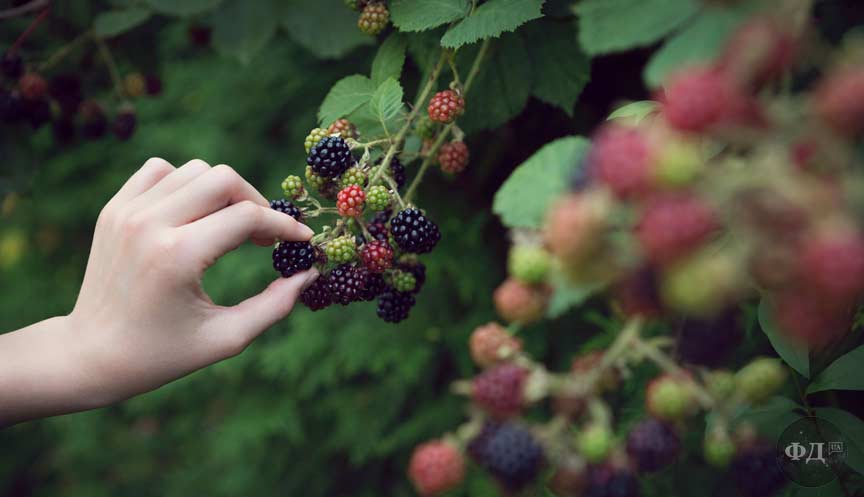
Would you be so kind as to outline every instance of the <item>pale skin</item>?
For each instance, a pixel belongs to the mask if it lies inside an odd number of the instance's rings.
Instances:
[[[158,158],[148,160],[121,188],[100,212],[81,290],[71,313],[0,335],[0,427],[26,420],[103,407],[154,389],[208,365],[239,354],[266,329],[289,314],[300,292],[319,276],[314,269],[272,282],[265,290],[230,308],[215,304],[201,288],[202,273],[220,257],[248,240],[265,247],[277,240],[308,241],[314,232],[289,216],[269,208],[266,199],[230,167],[193,160],[177,168]]]

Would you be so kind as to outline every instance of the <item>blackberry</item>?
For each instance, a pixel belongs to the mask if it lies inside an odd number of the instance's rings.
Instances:
[[[24,65],[22,57],[17,53],[9,52],[5,52],[0,60],[0,70],[5,77],[11,80],[16,80],[22,76],[24,71]]]
[[[145,81],[146,93],[151,96],[156,96],[161,94],[163,87],[163,83],[160,77],[152,74],[147,74],[149,75],[145,75]]]
[[[526,370],[514,364],[505,363],[486,370],[475,378],[472,383],[472,390],[471,395],[474,403],[494,417],[504,418],[518,415],[522,410],[524,403],[524,388],[528,374]]]
[[[367,270],[377,273],[380,273],[392,266],[393,250],[386,242],[376,241],[371,241],[362,245],[360,252],[360,258]]]
[[[390,272],[389,280],[392,287],[399,292],[412,292],[416,286],[416,279],[411,273],[398,270]]]
[[[410,311],[416,302],[415,298],[409,293],[403,293],[388,289],[378,297],[377,315],[386,322],[397,323],[405,319],[409,316]]]
[[[632,429],[627,440],[627,453],[640,472],[652,472],[657,471],[673,463],[681,451],[681,443],[679,437],[669,425],[654,419],[650,419],[642,422]]]
[[[369,2],[363,9],[358,21],[358,28],[364,33],[373,36],[377,35],[385,29],[389,22],[390,13],[385,4],[380,2]]]
[[[317,311],[325,308],[333,303],[326,278],[321,276],[316,281],[300,294],[299,299],[306,307],[313,311]]]
[[[0,119],[6,123],[16,123],[23,119],[26,115],[26,109],[23,100],[17,92],[9,92],[0,90]]]
[[[334,302],[343,305],[348,305],[349,303],[361,300],[367,279],[367,271],[355,265],[346,263],[335,267],[327,277],[327,283]]]
[[[137,123],[137,119],[134,110],[122,110],[117,115],[112,123],[112,131],[118,139],[124,141],[130,139],[134,133]]]
[[[730,310],[713,319],[708,320],[690,319],[684,322],[677,339],[677,355],[683,362],[710,367],[720,366],[740,343],[743,338],[744,331],[736,312]]]
[[[80,78],[76,75],[72,74],[59,74],[51,79],[49,83],[49,94],[59,105],[63,114],[69,116],[74,115],[77,111],[83,100],[82,87]]]
[[[625,469],[613,467],[609,465],[591,467],[589,474],[590,481],[588,488],[582,497],[640,497],[639,484],[635,476]]]
[[[83,119],[82,134],[86,139],[94,139],[102,137],[107,132],[108,126],[108,122],[103,109],[101,105],[94,101],[90,100],[84,102],[81,106],[81,114]]]
[[[289,198],[296,199],[302,196],[305,192],[302,180],[299,176],[293,175],[288,175],[281,184],[285,196]]]
[[[369,207],[370,208],[375,211],[380,211],[388,209],[391,204],[391,198],[387,187],[379,184],[368,189],[366,193],[366,202]]]
[[[769,444],[758,444],[742,451],[734,458],[730,466],[731,475],[742,497],[769,497],[783,488],[786,483],[786,479],[777,462],[775,451]]]
[[[309,154],[312,148],[320,142],[324,138],[330,134],[325,129],[319,128],[313,128],[304,140],[304,148],[307,154]]]
[[[327,131],[329,135],[337,134],[341,136],[345,139],[352,138],[356,140],[358,138],[358,134],[356,126],[345,118],[334,121],[328,128]]]
[[[316,256],[312,245],[308,242],[298,242],[282,241],[274,249],[272,256],[274,269],[282,274],[283,277],[289,277],[298,272],[311,268],[315,262]]]
[[[375,240],[386,243],[388,240],[388,231],[385,223],[372,220],[374,221],[367,224],[367,229],[369,233]]]
[[[416,294],[420,292],[426,280],[426,266],[419,262],[399,262],[395,267],[400,270],[410,273],[414,276],[416,282],[412,293]]]
[[[397,157],[393,157],[390,163],[390,169],[391,175],[398,188],[401,189],[405,186],[407,180],[405,167]]]
[[[452,122],[465,111],[465,101],[459,92],[449,89],[437,93],[431,98],[427,109],[429,118],[433,121],[446,124]]]
[[[325,252],[329,260],[338,263],[345,263],[350,262],[355,259],[357,255],[356,246],[357,240],[350,235],[344,235],[330,241],[325,247]]]
[[[38,73],[29,72],[22,76],[18,83],[18,87],[23,98],[27,100],[39,100],[46,96],[48,89],[48,82]]]
[[[353,166],[344,172],[339,179],[339,183],[342,188],[348,187],[354,185],[361,187],[365,186],[367,179],[367,174],[359,167]]]
[[[47,99],[41,98],[41,99],[30,101],[25,104],[26,106],[28,118],[32,128],[37,129],[51,121],[52,117],[51,106]]]
[[[311,149],[307,158],[307,164],[311,166],[313,172],[325,178],[334,178],[339,176],[353,164],[353,159],[349,148],[344,139],[338,136],[329,136],[323,138],[315,145]]]
[[[469,446],[469,451],[488,472],[506,489],[512,491],[521,490],[537,478],[544,461],[543,449],[528,430],[518,425],[510,423],[505,423],[494,427],[483,433]]]
[[[367,275],[365,285],[361,296],[361,300],[366,301],[370,301],[374,300],[384,293],[387,288],[383,275],[379,273],[368,272]]]
[[[272,200],[270,203],[270,208],[278,211],[288,215],[292,217],[299,222],[302,222],[303,216],[301,209],[289,201],[282,199],[277,200]]]
[[[400,249],[406,252],[417,253],[426,253],[431,251],[441,238],[440,231],[436,224],[424,216],[422,212],[415,208],[408,208],[398,213],[390,222],[390,231]]]

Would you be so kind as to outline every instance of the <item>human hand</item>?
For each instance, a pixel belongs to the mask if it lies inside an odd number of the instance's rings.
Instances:
[[[212,166],[195,159],[176,169],[164,160],[156,158],[148,160],[106,205],[99,216],[84,281],[74,310],[68,317],[67,343],[84,369],[83,382],[93,405],[103,405],[146,392],[205,366],[240,353],[259,334],[289,313],[300,292],[318,276],[315,269],[274,281],[265,291],[229,308],[214,304],[201,287],[202,273],[220,257],[250,239],[260,245],[272,245],[275,239],[297,241],[310,239],[314,232],[289,216],[269,208],[267,200],[227,165]]]

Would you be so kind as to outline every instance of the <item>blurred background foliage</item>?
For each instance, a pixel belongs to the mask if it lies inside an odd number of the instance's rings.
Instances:
[[[472,159],[469,170],[455,181],[431,174],[421,189],[422,204],[443,229],[441,247],[427,258],[428,284],[409,320],[394,326],[374,319],[373,303],[313,313],[301,307],[255,342],[243,354],[140,397],[106,409],[23,424],[0,432],[0,495],[56,497],[234,495],[378,496],[413,495],[403,471],[413,445],[456,426],[464,416],[463,400],[449,393],[449,382],[474,373],[465,343],[472,328],[494,318],[490,294],[503,277],[507,235],[491,212],[492,196],[509,172],[545,143],[563,136],[588,133],[618,99],[637,100],[651,95],[643,80],[658,81],[658,66],[675,63],[650,58],[665,48],[655,38],[632,42],[621,52],[594,45],[598,56],[579,69],[585,87],[578,105],[552,105],[523,91],[498,85],[502,76],[531,78],[539,69],[526,60],[502,59],[503,75],[481,76],[473,111],[487,114],[486,122],[466,115]],[[159,155],[177,166],[192,158],[231,165],[270,198],[281,198],[280,181],[288,174],[302,175],[304,156],[301,145],[329,88],[345,75],[368,72],[377,47],[355,30],[355,17],[336,0],[288,1],[203,0],[170,2],[150,0],[154,10],[136,28],[108,41],[121,72],[157,73],[165,84],[161,96],[135,100],[139,128],[129,142],[111,138],[56,145],[50,125],[38,130],[0,125],[0,333],[72,310],[84,271],[94,221],[103,204],[147,158]],[[523,332],[527,350],[553,368],[564,369],[573,353],[605,345],[618,325],[602,301],[594,301],[581,309]],[[51,15],[21,47],[25,60],[40,61],[90,27],[101,12],[138,5],[133,1],[66,0],[54,2]],[[245,246],[224,258],[206,275],[205,286],[217,303],[230,304],[262,289],[274,276],[268,249]],[[723,478],[697,466],[694,454],[646,483],[646,495],[722,495]],[[501,41],[518,55],[533,51],[545,32],[537,22],[549,23],[578,50],[570,1],[546,1],[546,20],[528,23],[521,38]],[[110,102],[111,81],[91,47],[74,51],[47,74],[80,73],[87,95]],[[421,78],[429,35],[413,37],[402,81],[410,101]],[[625,418],[641,416],[642,386],[657,370],[640,371],[616,400]],[[849,2],[829,1],[824,24],[839,32],[850,28]],[[0,21],[0,48],[10,46],[33,18],[21,17]],[[497,495],[497,490],[480,471],[472,471],[464,495]],[[212,47],[195,46],[187,39],[190,26],[212,26]],[[764,335],[753,329],[743,357],[772,352]],[[189,9],[185,17],[163,16],[161,9]],[[555,53],[531,55],[555,64]],[[4,9],[22,2],[0,2]]]

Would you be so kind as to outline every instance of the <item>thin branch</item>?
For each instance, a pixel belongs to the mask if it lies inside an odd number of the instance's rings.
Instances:
[[[121,101],[125,96],[122,82],[118,68],[110,51],[102,38],[97,38],[97,43],[100,55],[107,67],[113,83],[114,89]]]
[[[93,32],[88,30],[77,37],[70,42],[62,46],[57,50],[47,59],[38,66],[40,72],[46,71],[53,67],[71,53],[77,46],[90,38],[93,34]]]
[[[35,11],[50,5],[51,0],[34,0],[20,6],[0,11],[0,19],[6,19],[24,15],[30,12]]]
[[[50,12],[50,6],[47,6],[28,26],[22,34],[18,36],[9,50],[10,53],[15,53],[27,38],[44,20]]]

